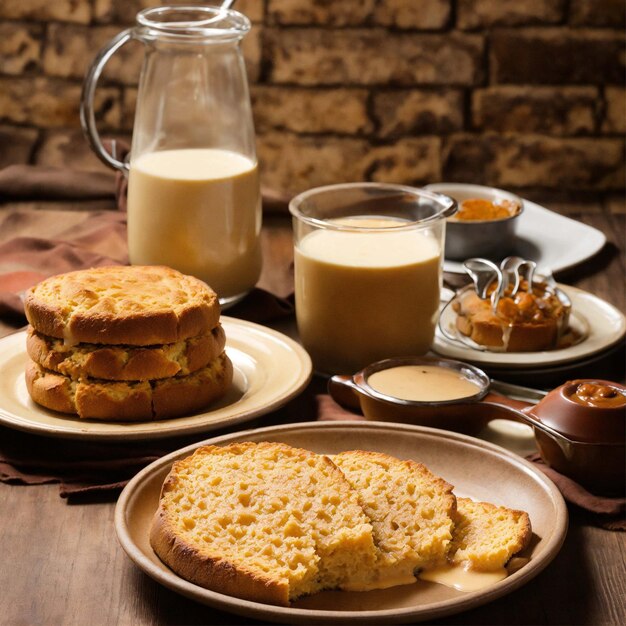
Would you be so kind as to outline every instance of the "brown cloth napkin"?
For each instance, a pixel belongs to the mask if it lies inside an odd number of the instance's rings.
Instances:
[[[0,481],[11,484],[33,485],[55,483],[60,483],[60,495],[64,498],[87,495],[117,493],[122,489],[131,477],[144,467],[164,455],[168,450],[149,448],[143,449],[112,445],[101,445],[83,442],[79,443],[46,439],[0,428]]]
[[[76,219],[65,228],[58,226],[59,219],[57,211],[25,212],[16,211],[8,213],[0,224],[0,316],[25,323],[20,295],[24,290],[48,276],[81,268],[127,263],[126,232],[125,215],[117,212],[101,212],[78,214]],[[41,236],[10,236],[18,229],[41,233]],[[54,232],[53,237],[46,237],[45,232]]]
[[[579,484],[548,466],[544,463],[539,454],[533,454],[526,457],[530,461],[556,484],[566,501],[588,512],[596,514],[599,525],[610,530],[626,531],[626,497],[616,497],[612,498],[594,495]]]
[[[24,290],[51,275],[84,268],[128,263],[126,231],[126,215],[124,211],[64,211],[61,215],[58,210],[25,211],[15,208],[0,215],[0,319],[18,327],[26,323],[22,300]],[[15,484],[60,483],[60,495],[72,500],[115,495],[143,467],[165,454],[197,439],[162,442],[157,446],[140,442],[116,444],[51,439],[0,427],[0,481]],[[29,166],[11,166],[0,171],[0,201],[19,201],[35,199],[75,201],[102,198],[115,199],[121,210],[125,208],[125,179],[108,173],[95,173]],[[258,322],[268,322],[293,314],[293,301],[289,298],[281,298],[261,289],[255,289],[240,303],[228,310],[228,315]],[[287,200],[277,193],[264,192],[264,211],[285,211]],[[26,231],[30,236],[21,236]]]
[[[126,236],[126,217],[123,211],[78,212],[69,218],[66,213],[60,221],[58,211],[23,212],[16,208],[4,216],[0,222],[0,317],[16,325],[25,324],[21,294],[32,285],[51,275],[84,268],[128,263]],[[8,167],[0,171],[0,201],[38,198],[71,200],[116,197],[118,206],[124,210],[126,202],[126,183],[123,176],[106,173],[83,172],[54,168],[21,165]],[[289,299],[281,299],[261,290],[255,290],[248,299],[229,311],[231,315],[258,322],[264,322],[292,313],[293,306]],[[286,212],[287,198],[277,192],[263,190],[263,211]],[[26,230],[39,236],[11,236]]]

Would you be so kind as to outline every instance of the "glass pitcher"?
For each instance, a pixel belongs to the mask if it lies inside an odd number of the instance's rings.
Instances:
[[[261,271],[261,198],[250,97],[240,43],[251,27],[249,19],[234,10],[208,6],[186,7],[166,6],[144,10],[137,14],[136,26],[119,34],[100,51],[86,77],[81,105],[81,122],[91,146],[102,161],[128,176],[128,243],[131,264],[166,265],[204,280],[216,291],[224,307],[239,300],[255,285]],[[131,40],[141,41],[145,47],[145,56],[140,76],[130,157],[123,161],[118,158],[114,143],[111,154],[104,149],[96,130],[93,103],[96,84],[105,64],[118,48]]]

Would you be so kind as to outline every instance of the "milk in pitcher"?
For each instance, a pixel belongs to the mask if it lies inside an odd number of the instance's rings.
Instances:
[[[148,152],[131,161],[128,190],[128,239],[131,264],[164,264],[203,280],[213,288],[221,299],[237,296],[249,291],[257,282],[261,269],[260,231],[261,225],[261,205],[257,164],[246,156],[224,149],[193,148]]]

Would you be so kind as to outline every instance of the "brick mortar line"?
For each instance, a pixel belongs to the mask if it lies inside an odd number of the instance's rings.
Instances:
[[[551,29],[565,31],[570,30],[576,32],[584,30],[601,33],[612,32],[623,34],[622,26],[586,24],[573,24],[569,22],[529,23],[516,25],[498,24],[468,28],[461,28],[455,23],[451,23],[439,28],[403,28],[381,24],[336,25],[319,23],[306,24],[290,23],[292,24],[272,23],[261,21],[251,21],[252,26],[259,26],[275,30],[295,30],[348,31],[369,31],[376,30],[383,31],[393,34],[439,34],[443,35],[454,33],[476,35],[505,30],[518,31],[538,29],[538,30]],[[0,19],[0,24],[51,25],[58,25],[82,28],[87,30],[94,27],[99,28],[115,27],[123,30],[136,25],[135,21],[129,22],[96,22],[92,21],[88,23],[71,21],[64,21],[56,19],[42,20],[25,18],[10,18]]]
[[[558,91],[576,88],[581,89],[594,89],[599,91],[601,96],[608,89],[626,90],[626,86],[623,82],[595,83],[502,83],[495,82],[469,84],[457,83],[428,83],[394,84],[389,82],[373,83],[325,83],[317,84],[289,82],[271,82],[249,81],[249,86],[252,91],[256,87],[279,91],[330,92],[350,91],[355,92],[373,92],[383,94],[410,92],[420,91],[428,94],[455,93],[467,91],[477,92],[495,88],[534,88]],[[83,77],[66,76],[30,71],[26,74],[15,74],[0,71],[0,79],[26,83],[36,79],[42,79],[65,84],[69,86],[83,86]],[[98,87],[118,88],[128,90],[137,89],[139,83],[127,83],[102,76],[98,83]],[[534,97],[530,95],[527,101],[532,101]]]

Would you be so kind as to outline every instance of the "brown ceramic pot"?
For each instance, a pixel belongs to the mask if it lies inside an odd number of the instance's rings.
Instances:
[[[398,357],[373,363],[352,376],[336,375],[329,380],[329,393],[342,406],[362,412],[365,418],[369,420],[398,422],[456,431],[468,434],[476,434],[489,421],[495,417],[492,411],[484,411],[484,404],[479,403],[488,393],[490,382],[488,375],[478,368],[459,361],[429,357]],[[431,365],[451,369],[461,374],[477,386],[477,393],[472,396],[459,399],[433,402],[425,401],[407,400],[383,394],[372,388],[368,383],[368,378],[374,373],[384,369],[404,365]]]
[[[626,487],[626,387],[618,383],[602,380],[577,380],[568,382],[553,390],[535,406],[523,411],[535,431],[535,437],[541,456],[547,464],[598,494],[624,494]],[[582,385],[609,387],[616,390],[618,402],[613,406],[594,405],[592,400],[588,405],[575,400],[577,388]]]

